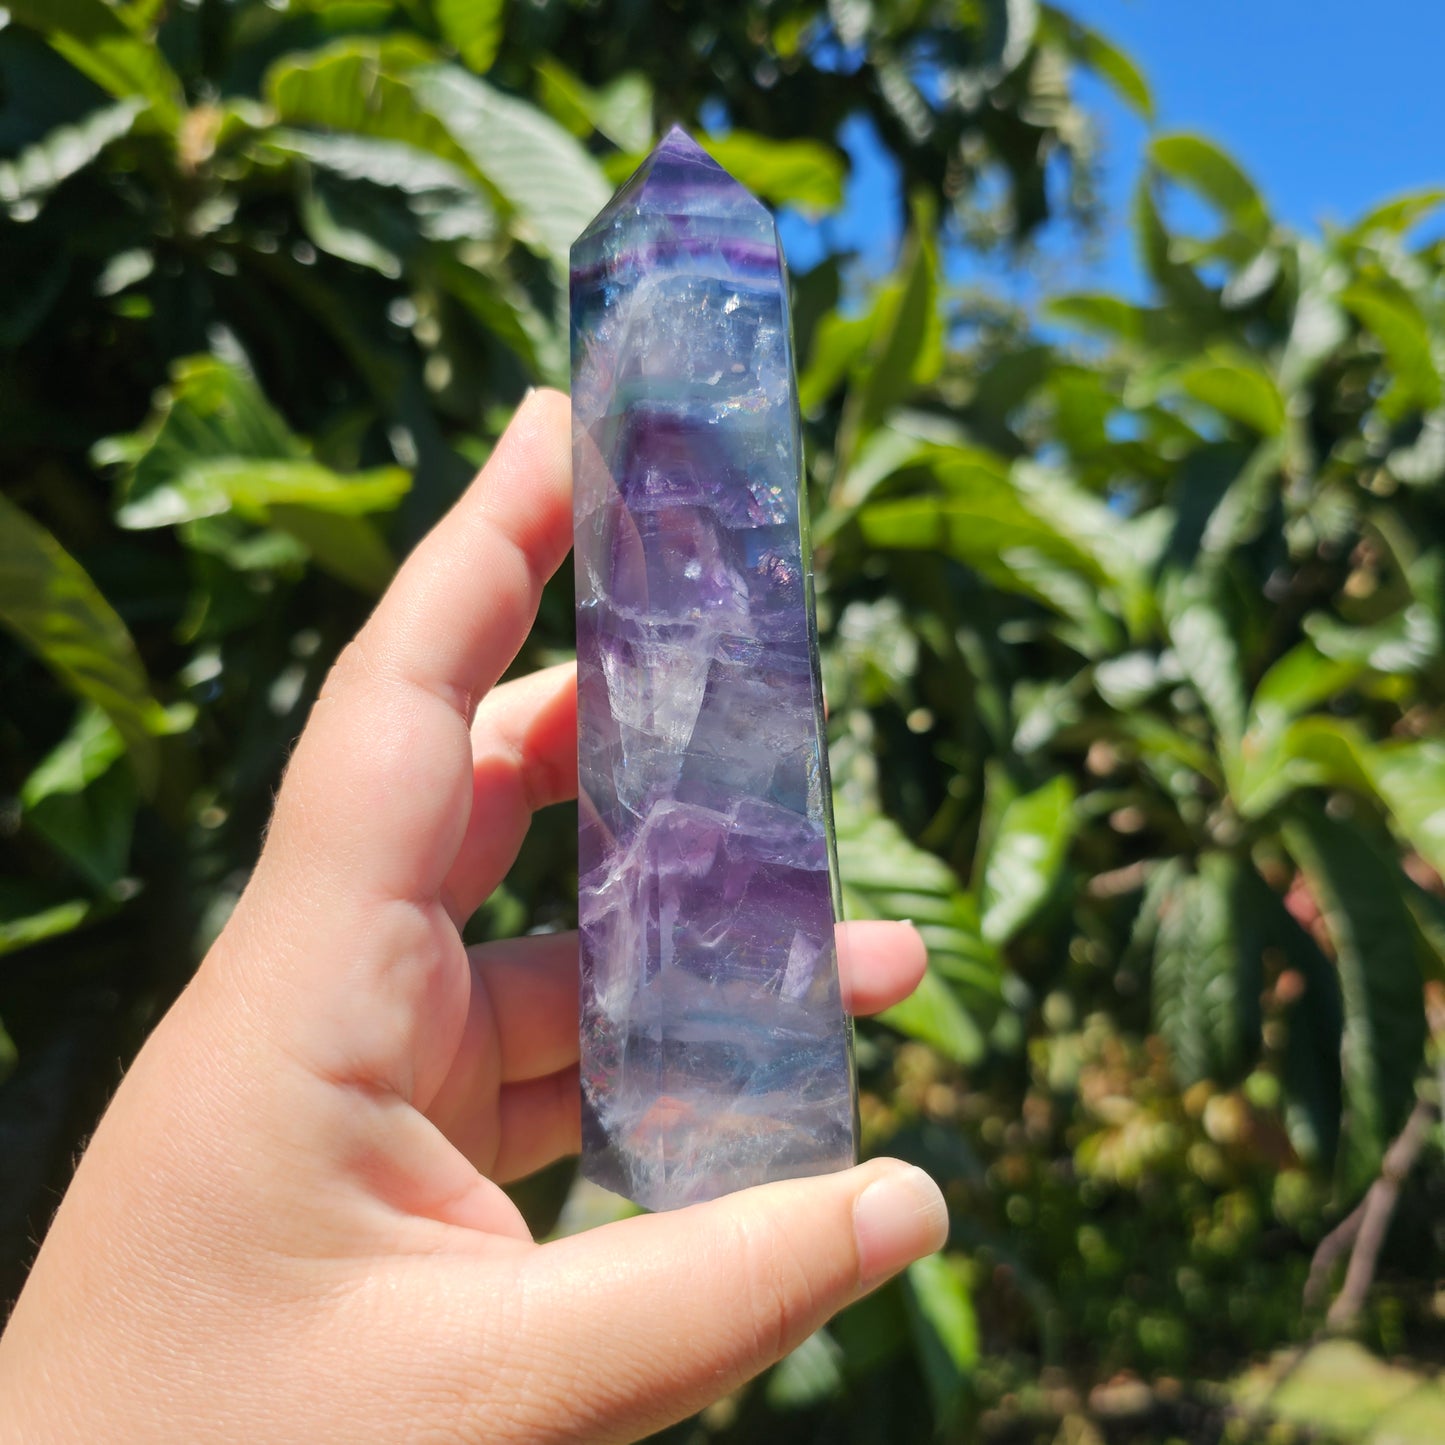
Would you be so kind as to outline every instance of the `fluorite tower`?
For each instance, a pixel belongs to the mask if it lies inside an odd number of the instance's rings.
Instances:
[[[775,227],[767,210],[680,130],[674,128],[573,246],[571,280],[580,782],[581,1057],[584,1171],[590,1178],[651,1208],[675,1207],[760,1182],[847,1167],[855,1157],[855,1094],[850,1027],[842,1008],[835,948],[837,901],[787,285]]]

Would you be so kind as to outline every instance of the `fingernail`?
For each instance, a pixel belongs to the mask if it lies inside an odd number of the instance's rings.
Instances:
[[[868,1186],[855,1202],[853,1219],[862,1287],[871,1288],[917,1259],[941,1249],[948,1235],[948,1209],[937,1184],[917,1167],[898,1164]]]

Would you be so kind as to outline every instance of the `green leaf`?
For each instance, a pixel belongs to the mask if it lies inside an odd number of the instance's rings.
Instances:
[[[1188,578],[1176,589],[1166,589],[1167,624],[1171,643],[1184,675],[1197,691],[1227,751],[1237,751],[1245,729],[1245,707],[1241,663],[1236,635],[1215,601]]]
[[[928,1044],[949,1060],[964,1066],[977,1065],[986,1054],[986,1041],[978,1025],[964,1009],[953,992],[934,968],[930,966],[917,988],[908,998],[877,1015],[878,1021],[908,1036]]]
[[[837,1396],[843,1388],[843,1351],[825,1328],[810,1336],[776,1365],[768,1376],[764,1391],[767,1402],[774,1409],[788,1411],[811,1408]]]
[[[308,53],[280,57],[266,73],[262,92],[281,123],[289,127],[312,127],[339,133],[401,143],[473,172],[469,158],[441,122],[419,104],[411,86],[417,69],[435,60],[436,52],[416,37],[402,34],[376,38],[347,38]]]
[[[979,1328],[964,1265],[942,1254],[934,1254],[914,1262],[906,1272],[906,1293],[911,1331],[933,1402],[935,1417],[944,1422],[956,1416],[980,1357]]]
[[[342,475],[309,458],[305,444],[292,434],[249,375],[213,357],[195,357],[174,364],[171,384],[158,394],[154,416],[140,433],[106,442],[97,449],[100,459],[122,462],[126,494],[116,516],[121,526],[138,529],[184,524],[231,513],[260,526],[275,527],[300,540],[323,569],[372,595],[382,590],[395,568],[388,549],[365,514],[392,509],[411,487],[410,474],[395,466]]]
[[[11,0],[5,8],[11,20],[34,28],[76,69],[117,99],[130,100],[138,96],[150,104],[162,125],[171,130],[178,125],[185,102],[181,83],[157,45],[127,24],[123,14],[102,0]]]
[[[1352,226],[1347,234],[1349,241],[1358,244],[1376,234],[1399,235],[1409,231],[1445,202],[1445,189],[1433,187],[1406,193],[1373,207]]]
[[[1345,1104],[1344,1159],[1346,1189],[1362,1188],[1377,1172],[1384,1151],[1412,1105],[1426,1037],[1419,936],[1405,900],[1405,881],[1396,863],[1377,847],[1361,827],[1329,819],[1320,809],[1299,805],[1285,829],[1285,843],[1300,865],[1316,897],[1336,953],[1344,1010],[1342,1065]]]
[[[1146,77],[1133,58],[1103,35],[1051,6],[1043,6],[1042,13],[1044,35],[1062,45],[1075,62],[1091,70],[1114,90],[1115,94],[1147,122],[1152,123],[1155,117],[1153,96]]]
[[[1207,849],[1197,859],[1197,872],[1184,875],[1152,900],[1158,911],[1153,950],[1152,999],[1155,1026],[1168,1045],[1175,1072],[1182,1086],[1206,1079],[1228,1084],[1243,1076],[1259,1049],[1259,997],[1262,979],[1263,942],[1258,925],[1259,894],[1264,888],[1251,868],[1234,855]]]
[[[434,9],[442,34],[470,69],[480,74],[487,72],[494,62],[502,40],[505,20],[506,0],[434,0]]]
[[[1278,436],[1283,429],[1285,418],[1284,400],[1273,380],[1265,370],[1246,356],[1216,351],[1181,370],[1175,378],[1184,391],[1226,417],[1239,422],[1266,437]]]
[[[601,88],[590,88],[553,56],[543,55],[536,63],[539,99],[550,114],[574,134],[585,138],[595,131],[604,136],[627,155],[640,157],[647,151],[653,136],[652,110],[653,89],[646,77],[637,72],[620,75]]]
[[[196,460],[162,484],[120,507],[116,515],[121,526],[136,529],[170,526],[235,510],[253,521],[266,522],[268,512],[275,507],[309,508],[338,516],[352,517],[393,508],[410,488],[410,474],[398,467],[389,467],[342,475],[313,461],[223,456]]]
[[[1387,806],[1401,834],[1437,872],[1445,876],[1445,743],[1433,738],[1416,741],[1387,742],[1369,749],[1365,762],[1375,790]]]
[[[1279,950],[1279,962],[1298,975],[1302,990],[1285,1015],[1287,1035],[1281,1076],[1286,1126],[1292,1143],[1303,1159],[1322,1167],[1332,1166],[1338,1147],[1342,1108],[1341,1050],[1344,1020],[1339,978],[1333,965],[1272,889],[1261,888],[1257,898],[1258,920],[1266,946]]]
[[[859,399],[859,427],[865,432],[874,428],[921,383],[937,371],[941,319],[937,307],[937,262],[930,226],[922,215],[915,215],[908,258],[904,262],[901,290],[893,306],[880,306],[875,312],[875,328],[871,339]]]
[[[151,694],[145,671],[129,631],[83,568],[46,529],[0,493],[0,622],[34,652],[76,698],[94,703],[110,718],[123,738],[142,790],[149,793],[157,781],[160,762],[156,736],[169,730],[164,710]]]
[[[432,66],[414,75],[413,92],[427,112],[441,122],[474,167],[511,211],[516,236],[563,271],[572,243],[612,195],[612,189],[596,162],[571,134],[533,104],[505,94],[455,66]]]
[[[476,182],[459,166],[405,142],[273,127],[260,138],[259,146],[264,152],[302,160],[328,176],[400,193],[406,206],[392,226],[403,234],[386,236],[387,243],[400,254],[415,249],[419,237],[439,242],[491,239],[499,230],[495,210]]]
[[[1264,202],[1254,184],[1234,160],[1215,144],[1198,135],[1176,134],[1156,138],[1148,145],[1149,157],[1158,169],[1194,191],[1215,206],[1234,230],[1258,245],[1267,239],[1271,224]]]
[[[97,889],[107,889],[126,873],[137,801],[134,779],[128,770],[113,766],[125,753],[125,742],[106,714],[91,705],[82,709],[68,736],[44,758],[22,785],[20,797],[25,823],[43,837]]]
[[[1102,293],[1074,293],[1051,298],[1044,303],[1044,315],[1055,321],[1136,345],[1145,341],[1150,312],[1144,308],[1113,295]]]
[[[1339,293],[1339,302],[1377,337],[1393,374],[1392,385],[1379,404],[1388,414],[1399,415],[1413,406],[1426,412],[1440,405],[1442,398],[1441,378],[1433,356],[1429,326],[1413,299],[1401,287],[1357,279]]]
[[[837,854],[847,917],[909,919],[917,926],[939,971],[980,999],[998,999],[1002,965],[996,952],[981,936],[976,906],[951,868],[942,859],[911,841],[890,818],[863,810],[840,796],[836,804]]]
[[[130,98],[96,110],[75,123],[58,127],[10,160],[0,160],[0,205],[14,209],[18,203],[33,202],[90,164],[115,140],[129,133],[144,107],[142,102]]]
[[[1128,576],[1115,578],[1104,558],[1090,546],[1099,540],[1090,518],[1103,507],[1039,468],[1017,467],[1001,475],[976,448],[934,447],[923,455],[939,484],[939,494],[897,501],[880,500],[866,505],[858,515],[865,540],[876,546],[946,552],[1003,589],[1031,597],[1065,617],[1076,620],[1093,642],[1079,641],[1087,651],[1104,651],[1116,643],[1118,629],[1101,607],[1101,600],[1113,599],[1112,585],[1133,586]],[[1082,536],[1072,536],[1050,516],[1055,507],[1071,507],[1074,520],[1086,522]],[[1122,527],[1115,527],[1111,541],[1118,546]]]
[[[981,877],[982,936],[998,946],[1012,939],[1029,921],[1049,895],[1059,875],[1075,829],[1074,788],[1070,777],[1061,774],[1036,790],[1012,800],[1003,811]]]
[[[813,216],[837,210],[843,203],[844,162],[834,149],[814,140],[781,140],[735,129],[722,136],[701,135],[699,144],[733,177],[765,201],[778,206],[791,206]]]
[[[87,900],[78,898],[42,908],[33,912],[12,913],[5,909],[0,909],[0,955],[11,953],[72,931],[86,921],[94,906]]]
[[[849,317],[833,309],[825,314],[817,328],[807,364],[799,380],[800,409],[808,416],[816,413],[866,353],[873,326],[871,315]]]

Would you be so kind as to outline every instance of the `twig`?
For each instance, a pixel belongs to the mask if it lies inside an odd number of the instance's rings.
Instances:
[[[1333,1266],[1347,1249],[1350,1254],[1344,1282],[1325,1319],[1330,1330],[1346,1330],[1355,1322],[1364,1304],[1398,1200],[1401,1186],[1416,1162],[1436,1113],[1435,1105],[1418,1099],[1405,1125],[1385,1153],[1380,1175],[1372,1184],[1361,1203],[1317,1248],[1304,1290],[1304,1303],[1310,1307],[1322,1298]]]

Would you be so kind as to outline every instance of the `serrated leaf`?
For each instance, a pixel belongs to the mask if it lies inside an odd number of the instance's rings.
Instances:
[[[1075,830],[1074,788],[1070,777],[1061,774],[1031,793],[1013,799],[1003,810],[983,869],[981,894],[982,932],[986,940],[997,945],[1011,940],[1029,921],[1054,887]]]
[[[1213,599],[1186,581],[1167,602],[1169,638],[1184,675],[1196,689],[1227,751],[1236,751],[1244,732],[1245,714],[1242,673],[1238,644],[1233,631]]]
[[[1152,998],[1155,1026],[1169,1046],[1176,1075],[1185,1087],[1205,1078],[1227,1084],[1241,1077],[1257,1053],[1259,1037],[1259,997],[1262,969],[1262,940],[1258,932],[1257,895],[1262,886],[1246,863],[1218,850],[1205,850],[1198,858],[1197,871],[1181,876],[1153,899],[1159,911],[1153,941]]]
[[[159,766],[157,735],[169,730],[163,709],[152,695],[145,671],[128,629],[84,569],[45,528],[0,493],[0,622],[45,663],[71,694],[102,709],[122,735],[142,790],[149,792],[156,783]]]
[[[561,271],[566,267],[571,244],[610,198],[613,189],[592,157],[569,132],[533,104],[503,93],[455,66],[432,66],[413,74],[413,92],[424,109],[439,122],[512,213],[516,235]]]
[[[1285,843],[1303,870],[1316,897],[1336,953],[1344,1010],[1342,1061],[1345,1108],[1345,1186],[1353,1193],[1375,1176],[1382,1154],[1412,1105],[1426,1037],[1419,950],[1422,945],[1404,900],[1398,865],[1374,845],[1363,829],[1330,819],[1318,808],[1299,806],[1284,830]]]
[[[58,127],[11,159],[0,161],[0,205],[9,206],[43,197],[64,181],[84,169],[114,141],[130,132],[145,105],[140,100],[127,99],[94,111],[75,123]]]

